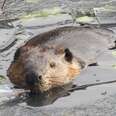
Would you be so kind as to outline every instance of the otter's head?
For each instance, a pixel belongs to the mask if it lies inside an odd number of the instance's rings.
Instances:
[[[33,49],[29,51],[29,55],[25,62],[25,66],[24,64],[25,70],[25,76],[26,84],[30,86],[32,86],[30,85],[36,86],[36,90],[37,88],[41,91],[46,91],[49,89],[66,84],[72,81],[76,76],[80,74],[81,69],[84,64],[85,63],[80,62],[77,58],[74,57],[71,51],[67,48],[66,49],[60,48],[62,49],[56,48],[58,49],[50,48],[45,48],[41,49],[37,48],[33,48]]]

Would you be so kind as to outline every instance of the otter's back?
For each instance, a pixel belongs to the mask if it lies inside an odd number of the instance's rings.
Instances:
[[[112,31],[100,28],[90,27],[76,27],[70,26],[68,27],[64,27],[58,28],[42,34],[38,35],[30,40],[31,41],[28,41],[26,45],[37,46],[39,44],[46,46],[59,46],[63,47],[68,48],[78,57],[79,57],[84,60],[88,63],[94,62],[96,58],[97,57],[103,52],[109,48],[113,47],[115,44],[115,40],[113,36],[113,32]]]

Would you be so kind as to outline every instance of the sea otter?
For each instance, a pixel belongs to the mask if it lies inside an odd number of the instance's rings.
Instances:
[[[8,76],[11,82],[17,86],[25,89],[29,89],[33,92],[37,93],[40,92],[44,92],[56,87],[64,85],[69,83],[77,77],[80,73],[83,68],[92,63],[96,62],[96,57],[102,52],[106,49],[111,47],[114,43],[114,41],[112,41],[112,35],[109,31],[96,28],[86,27],[79,27],[69,26],[67,27],[62,27],[51,30],[38,35],[29,40],[26,44],[17,49],[17,50],[14,56],[14,59],[11,64],[8,70]]]

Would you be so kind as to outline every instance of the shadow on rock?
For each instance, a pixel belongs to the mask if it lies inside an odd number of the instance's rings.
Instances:
[[[52,104],[53,103],[58,99],[62,97],[64,97],[69,96],[71,92],[70,90],[76,87],[76,85],[74,85],[71,83],[69,84],[61,87],[55,88],[54,88],[46,92],[37,94],[25,93],[24,94],[13,99],[8,101],[8,102],[5,103],[0,106],[5,107],[9,107],[19,105],[21,103],[25,103],[28,105],[26,106],[38,107]]]

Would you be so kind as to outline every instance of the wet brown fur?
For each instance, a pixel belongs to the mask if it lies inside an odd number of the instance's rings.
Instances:
[[[11,64],[8,70],[8,76],[12,83],[14,83],[16,86],[21,87],[26,89],[30,89],[32,91],[36,92],[41,91],[41,92],[49,90],[49,89],[69,83],[76,77],[79,75],[82,67],[81,64],[85,65],[84,62],[77,58],[73,55],[73,57],[71,60],[71,62],[65,60],[67,59],[63,58],[65,57],[65,50],[66,48],[62,45],[53,44],[55,45],[45,44],[50,41],[51,41],[63,31],[65,28],[60,28],[62,29],[58,29],[41,34],[33,38],[29,41],[23,46],[19,48],[16,52],[14,57],[14,61]],[[41,58],[39,57],[47,58],[48,63],[42,67],[45,67],[46,72],[42,72],[42,78],[40,83],[34,83],[34,85],[30,85],[26,84],[25,79],[28,72],[33,70],[34,71],[38,73],[38,70],[41,70],[36,68],[38,68],[37,62],[39,65],[39,61],[37,61],[37,58]],[[54,63],[55,61],[57,66],[57,61],[57,60],[61,60],[63,61],[58,61],[59,62],[58,66],[60,67],[58,69],[56,65],[56,69],[54,69],[54,64],[51,64],[52,68],[49,68],[48,64],[49,64],[49,60],[54,60]],[[66,30],[69,31],[76,28],[66,28]],[[29,63],[31,63],[30,61],[32,60],[32,64]],[[35,58],[35,62],[34,60],[33,58]],[[41,69],[42,71],[45,69]],[[59,69],[62,68],[62,70]],[[60,66],[61,63],[61,68]],[[36,69],[37,71],[35,71]],[[40,66],[41,68],[41,65]]]

